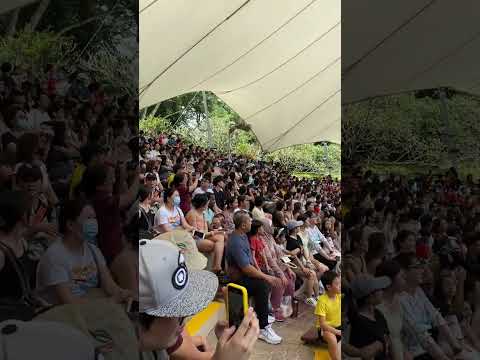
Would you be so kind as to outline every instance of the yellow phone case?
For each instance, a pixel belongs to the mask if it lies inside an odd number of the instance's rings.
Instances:
[[[237,289],[241,291],[243,295],[244,316],[246,316],[248,311],[249,306],[248,301],[248,293],[246,288],[242,286],[232,283],[228,283],[227,286],[226,313],[227,317],[227,321],[229,324],[229,310],[228,305],[229,307],[228,292],[228,287],[232,287]]]

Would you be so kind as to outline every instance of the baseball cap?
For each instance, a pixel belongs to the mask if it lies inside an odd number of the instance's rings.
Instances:
[[[373,277],[369,275],[359,275],[350,285],[350,289],[352,294],[355,299],[361,299],[375,292],[376,291],[385,289],[391,285],[391,280],[387,277]]]
[[[1,359],[10,360],[21,360],[34,358],[56,360],[92,360],[99,359],[96,354],[94,344],[91,339],[77,329],[60,322],[38,321],[32,321],[26,322],[15,320],[8,320],[0,323],[0,353]]]
[[[139,244],[139,312],[158,317],[185,317],[193,315],[204,309],[215,297],[218,287],[218,279],[213,273],[202,270],[189,270],[184,256],[176,246],[166,241],[152,240],[141,240]]]
[[[305,223],[302,221],[298,221],[292,220],[287,223],[287,229],[290,231],[294,229],[303,225]]]
[[[187,231],[183,230],[175,230],[163,233],[154,239],[165,240],[171,243],[177,247],[182,253],[185,257],[185,259],[188,269],[193,270],[203,270],[207,265],[208,259],[204,255],[199,252],[194,240],[192,236]]]

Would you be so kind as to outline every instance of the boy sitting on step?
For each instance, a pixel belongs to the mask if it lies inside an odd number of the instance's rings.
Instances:
[[[341,338],[341,278],[335,271],[326,271],[322,277],[322,282],[326,290],[324,294],[318,297],[315,313],[317,316],[317,326],[319,337],[327,343],[330,357],[333,360],[338,360],[341,358],[339,345]]]

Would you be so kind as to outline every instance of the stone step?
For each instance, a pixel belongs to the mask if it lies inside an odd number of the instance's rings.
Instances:
[[[207,337],[214,329],[217,322],[221,320],[226,320],[225,304],[221,302],[214,301],[205,309],[199,313],[192,317],[187,320],[185,328],[188,333],[193,336],[203,336]]]

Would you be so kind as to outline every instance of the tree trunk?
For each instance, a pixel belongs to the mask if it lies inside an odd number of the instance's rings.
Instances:
[[[30,31],[35,31],[36,28],[40,22],[41,19],[44,14],[50,3],[50,0],[41,0],[41,1],[31,19],[29,23],[26,25],[25,30]]]
[[[96,16],[90,18],[79,22],[75,24],[69,26],[61,30],[58,35],[62,35],[74,29],[81,27],[94,21],[98,19],[98,17]]]
[[[9,23],[6,33],[7,36],[12,36],[15,34],[19,16],[20,10],[20,8],[16,8],[16,9],[12,11],[12,14]]]

